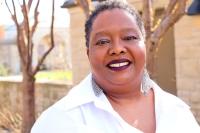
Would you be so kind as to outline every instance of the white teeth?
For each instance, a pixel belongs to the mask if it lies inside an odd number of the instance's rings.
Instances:
[[[116,67],[114,68],[119,67],[120,67],[128,65],[128,62],[125,62],[121,63],[111,64],[108,66],[112,67]]]

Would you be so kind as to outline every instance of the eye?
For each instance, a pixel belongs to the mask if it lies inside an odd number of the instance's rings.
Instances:
[[[123,40],[127,41],[136,40],[139,38],[135,36],[130,35],[132,36],[127,36],[123,37]]]
[[[101,45],[99,46],[104,45],[110,43],[110,40],[106,39],[100,39],[102,40],[98,40],[96,44],[97,45]]]

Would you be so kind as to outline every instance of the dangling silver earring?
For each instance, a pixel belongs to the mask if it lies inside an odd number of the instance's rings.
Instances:
[[[144,71],[141,84],[141,92],[145,95],[147,95],[148,91],[153,87],[152,82],[146,69],[144,69]]]

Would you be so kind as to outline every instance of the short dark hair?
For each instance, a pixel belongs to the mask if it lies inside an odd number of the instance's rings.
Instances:
[[[132,15],[135,19],[138,26],[144,38],[145,38],[145,33],[146,35],[143,22],[139,14],[136,9],[123,2],[122,2],[115,0],[109,0],[99,3],[95,9],[88,18],[85,24],[85,35],[86,43],[86,47],[89,47],[89,42],[90,34],[92,30],[93,23],[97,16],[104,11],[108,10],[117,9],[121,9],[126,11]]]

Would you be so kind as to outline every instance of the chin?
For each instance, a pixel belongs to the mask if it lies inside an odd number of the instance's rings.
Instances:
[[[112,78],[108,79],[111,84],[116,85],[127,85],[132,83],[133,79],[129,78],[125,78],[122,77],[118,78]]]

